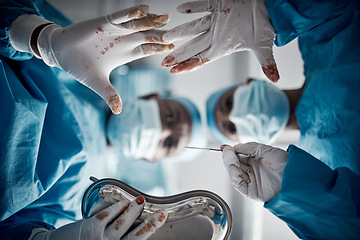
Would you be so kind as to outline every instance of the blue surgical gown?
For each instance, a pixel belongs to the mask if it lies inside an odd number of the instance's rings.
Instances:
[[[83,193],[90,184],[89,176],[102,177],[104,154],[107,146],[105,135],[106,117],[108,109],[105,103],[97,95],[57,68],[50,68],[41,61],[27,53],[18,52],[10,45],[7,33],[11,23],[17,17],[24,13],[30,13],[37,14],[64,26],[71,24],[67,19],[47,3],[43,1],[18,0],[20,1],[0,1],[0,113],[0,233],[1,239],[27,239],[30,235],[33,228],[42,227],[50,229],[72,221],[81,219],[80,207]]]
[[[277,36],[275,42],[277,46],[282,46],[297,38],[304,63],[305,86],[303,94],[297,105],[296,114],[301,134],[298,144],[299,148],[291,145],[288,150],[289,154],[288,162],[285,168],[281,191],[277,197],[265,204],[265,207],[281,219],[285,221],[298,237],[304,239],[360,239],[360,233],[360,74],[360,49],[359,45],[360,33],[360,1],[356,0],[331,1],[273,0],[267,0],[266,4]]]

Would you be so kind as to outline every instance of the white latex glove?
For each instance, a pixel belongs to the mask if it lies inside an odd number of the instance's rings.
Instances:
[[[223,150],[223,160],[231,179],[233,185],[236,190],[245,196],[251,199],[263,202],[267,202],[271,200],[280,192],[282,180],[283,171],[287,161],[288,154],[289,153],[281,149],[266,145],[253,142],[250,143],[238,144],[233,147],[225,145],[222,146]]]
[[[140,58],[151,55],[169,52],[174,46],[163,41],[162,37],[165,31],[153,29],[165,25],[169,19],[169,14],[159,15],[148,13],[149,7],[145,4],[120,11],[95,19],[73,24],[64,28],[44,20],[39,20],[40,16],[26,14],[22,15],[15,20],[10,27],[9,34],[10,41],[14,48],[20,51],[29,51],[44,61],[47,65],[59,67],[83,84],[93,90],[105,100],[113,113],[117,114],[121,112],[122,108],[122,104],[120,96],[109,81],[109,74],[114,68]],[[32,36],[23,36],[29,33],[30,29],[35,31],[30,32]],[[37,44],[31,43],[37,37]]]
[[[58,229],[40,232],[30,239],[33,240],[101,240],[118,240],[120,239],[125,240],[132,239],[141,240],[149,238],[152,234],[164,224],[167,218],[167,212],[164,210],[159,210],[151,215],[145,221],[140,224],[130,232],[126,234],[126,233],[143,211],[145,201],[144,197],[141,196],[130,203],[129,201],[123,201],[116,203],[96,214],[95,216],[63,226]]]
[[[212,13],[195,20],[176,27],[164,35],[163,40],[172,42],[192,37],[196,37],[175,50],[162,60],[162,66],[167,67],[173,66],[170,73],[181,73],[195,70],[207,63],[215,60],[235,52],[246,50],[251,50],[256,56],[265,74],[271,81],[275,82],[279,80],[279,75],[273,55],[273,44],[275,37],[275,32],[270,21],[270,18],[264,0],[207,0],[184,3],[177,8],[178,12],[185,13],[212,12]]]

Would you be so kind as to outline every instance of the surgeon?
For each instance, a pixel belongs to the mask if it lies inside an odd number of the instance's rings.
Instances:
[[[186,3],[177,7],[180,12],[189,13],[211,11],[208,15],[189,24],[181,25],[170,31],[164,39],[178,39],[197,36],[184,45],[168,55],[162,62],[163,66],[172,68],[171,72],[176,73],[194,70],[223,56],[242,50],[250,50],[256,55],[265,74],[274,83],[279,79],[272,56],[273,39],[278,47],[282,47],[297,37],[304,64],[305,86],[296,107],[295,112],[301,135],[297,146],[290,145],[287,151],[257,142],[241,143],[234,146],[223,146],[223,158],[234,186],[244,196],[265,203],[264,207],[284,221],[300,239],[357,239],[360,235],[360,186],[360,163],[359,159],[360,129],[360,107],[359,90],[360,49],[357,44],[360,34],[360,1],[311,1],[261,0],[250,0],[240,1],[220,0],[218,1],[202,1]],[[186,30],[191,24],[195,27]]]
[[[249,78],[243,84],[234,84],[224,88],[210,95],[206,102],[207,120],[209,130],[214,139],[221,143],[234,144],[240,142],[244,143],[254,141],[266,144],[273,143],[282,132],[287,129],[299,129],[295,114],[295,109],[298,101],[302,94],[303,88],[288,90],[281,90],[271,82],[263,80]]]
[[[119,115],[110,114],[107,125],[108,151],[107,177],[113,177],[121,180],[141,191],[153,195],[165,195],[170,190],[167,183],[165,170],[168,163],[183,161],[190,161],[196,158],[197,154],[190,150],[183,148],[187,145],[200,146],[206,146],[206,139],[199,111],[196,105],[189,99],[172,94],[169,84],[171,79],[168,72],[160,68],[137,64],[128,64],[112,72],[111,77],[114,87],[122,97],[124,105],[123,112]]]
[[[82,195],[89,184],[88,176],[92,175],[102,177],[104,170],[105,151],[107,147],[106,124],[110,109],[113,113],[120,113],[122,106],[121,100],[108,79],[108,74],[115,66],[149,55],[165,52],[171,50],[171,44],[159,40],[164,31],[155,28],[165,25],[169,16],[148,13],[148,6],[142,5],[120,11],[100,18],[73,24],[60,13],[45,1],[0,1],[1,10],[0,73],[1,144],[0,157],[0,202],[0,234],[2,239],[109,239],[132,238],[131,234],[139,235],[139,239],[147,239],[150,234],[139,234],[137,230],[130,233],[125,233],[143,210],[145,199],[139,196],[135,202],[115,204],[92,218],[81,220],[80,208]],[[152,233],[161,226],[166,218],[166,212],[160,211],[149,218],[144,224],[150,221],[154,223],[153,227],[148,228]]]

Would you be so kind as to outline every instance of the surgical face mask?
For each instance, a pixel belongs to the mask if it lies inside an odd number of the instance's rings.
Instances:
[[[253,141],[268,144],[272,143],[279,135],[286,126],[289,118],[289,102],[287,96],[279,89],[272,84],[265,81],[255,80],[246,85],[241,85],[235,90],[233,98],[233,106],[228,118],[235,124],[237,136],[241,142],[251,142]]]
[[[144,158],[150,160],[153,158],[157,150],[162,130],[158,103],[154,100],[132,99],[125,102],[123,110],[119,115],[112,115],[108,123],[107,136],[111,145],[120,153],[120,157],[123,157],[127,159],[139,159]]]

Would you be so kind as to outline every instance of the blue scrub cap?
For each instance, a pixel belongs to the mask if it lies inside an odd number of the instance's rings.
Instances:
[[[188,144],[188,146],[206,147],[207,141],[204,130],[202,125],[201,116],[199,111],[197,107],[193,102],[186,98],[177,96],[171,96],[166,98],[177,101],[184,105],[188,112],[190,113],[192,121],[192,129],[190,141]],[[171,161],[189,161],[194,159],[202,151],[194,151],[191,149],[184,149],[182,153],[180,155],[164,159],[162,160]]]
[[[220,97],[227,91],[231,89],[240,85],[240,83],[237,83],[215,92],[209,96],[206,103],[206,107],[207,123],[209,131],[212,137],[217,141],[222,144],[225,144],[234,145],[238,143],[230,140],[221,132],[216,123],[215,116],[215,108]]]

